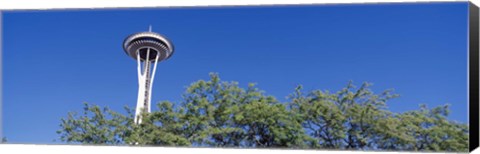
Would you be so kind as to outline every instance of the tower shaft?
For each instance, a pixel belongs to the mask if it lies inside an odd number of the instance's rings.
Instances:
[[[153,81],[155,74],[157,63],[160,55],[156,53],[156,56],[155,61],[146,60],[142,60],[140,57],[140,53],[141,52],[137,51],[137,64],[139,89],[138,90],[137,105],[135,113],[134,121],[137,125],[138,124],[142,122],[142,117],[141,117],[143,112],[148,113],[150,113],[151,109],[151,94]],[[151,52],[149,48],[147,50],[147,58],[145,59],[149,59],[150,53]],[[151,70],[152,64],[153,66],[153,70]],[[143,68],[142,66],[143,63]]]

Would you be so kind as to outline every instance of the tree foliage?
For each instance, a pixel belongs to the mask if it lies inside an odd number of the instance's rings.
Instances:
[[[70,143],[116,145],[151,145],[174,146],[217,147],[265,148],[303,148],[380,150],[431,151],[468,151],[468,125],[447,120],[449,110],[447,105],[430,109],[423,105],[417,110],[400,113],[394,113],[388,110],[386,102],[398,96],[389,89],[377,95],[369,89],[370,84],[366,83],[357,88],[350,82],[346,87],[337,92],[332,93],[328,91],[316,90],[304,93],[299,85],[290,96],[289,102],[281,102],[274,97],[267,95],[250,83],[247,88],[241,88],[237,82],[231,82],[221,81],[217,74],[211,74],[209,81],[200,80],[191,84],[183,95],[182,102],[175,102],[164,101],[157,104],[157,110],[150,113],[143,113],[143,122],[138,125],[133,123],[133,110],[126,107],[126,115],[109,109],[86,103],[82,113],[70,112],[67,117],[61,119],[60,130],[57,131],[62,141]]]

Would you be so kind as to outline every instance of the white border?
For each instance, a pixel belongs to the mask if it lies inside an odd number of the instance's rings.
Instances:
[[[5,145],[0,144],[0,152],[9,152],[17,154],[30,153],[34,153],[63,154],[79,153],[84,154],[96,153],[109,154],[180,154],[184,153],[193,154],[212,154],[216,153],[221,154],[286,154],[335,154],[343,153],[360,154],[380,154],[384,153],[391,154],[397,154],[401,152],[391,152],[379,151],[375,152],[353,151],[338,151],[316,150],[294,150],[272,149],[241,149],[213,148],[196,148],[162,147],[139,147],[117,146],[92,146],[70,145],[35,145],[3,144]],[[438,153],[421,153],[424,154],[440,154]]]
[[[0,9],[8,10],[15,9],[49,9],[56,8],[54,9],[63,8],[129,8],[146,7],[185,6],[229,6],[252,5],[267,5],[272,4],[276,5],[295,4],[332,4],[355,3],[371,3],[388,2],[392,3],[401,2],[439,2],[462,1],[468,1],[466,0],[175,0],[105,0],[79,0],[75,1],[71,0],[4,0],[0,5]]]
[[[260,0],[169,0],[79,0],[0,0],[0,11],[32,10],[59,9],[80,9],[103,8],[129,8],[152,7],[176,7],[207,6],[231,6],[254,5],[275,5],[298,4],[335,4],[358,3],[394,3],[401,2],[405,3],[412,2],[435,2],[466,1],[468,0]],[[383,151],[374,152],[352,151],[337,151],[315,150],[289,150],[267,149],[235,149],[213,148],[184,148],[162,147],[137,147],[115,146],[90,146],[68,145],[37,145],[29,144],[25,145],[19,144],[0,144],[0,153],[46,153],[50,154],[81,153],[114,153],[118,154],[147,153],[174,153],[176,154],[183,153],[206,154],[219,153],[245,154],[243,153],[256,154],[274,153],[283,154],[292,153],[299,154],[322,153],[328,154],[347,153],[360,153],[371,154],[388,153]],[[2,135],[2,111],[1,101],[0,104],[0,139]],[[2,39],[1,34],[0,37],[0,63],[1,61]],[[2,16],[0,12],[0,34],[2,33],[2,29],[1,24]],[[476,4],[480,4],[480,0],[470,0]],[[412,152],[387,152],[390,153],[414,153]],[[2,83],[1,72],[0,67],[0,81]],[[480,150],[477,150],[472,153],[480,153]],[[0,91],[1,93],[1,83],[0,84]],[[0,93],[0,101],[2,98]]]

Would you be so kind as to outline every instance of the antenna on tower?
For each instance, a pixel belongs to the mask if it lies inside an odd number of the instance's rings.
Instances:
[[[152,32],[152,27],[153,26],[149,25],[149,32]]]

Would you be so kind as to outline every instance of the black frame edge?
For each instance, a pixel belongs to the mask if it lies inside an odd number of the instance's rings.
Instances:
[[[468,10],[469,14],[468,18],[469,34],[469,44],[468,42],[469,50],[469,134],[470,132],[469,139],[469,148],[470,152],[476,149],[479,145],[479,130],[480,132],[479,125],[480,121],[479,120],[480,115],[479,112],[480,108],[479,103],[479,9],[476,5],[469,1],[469,6]]]

